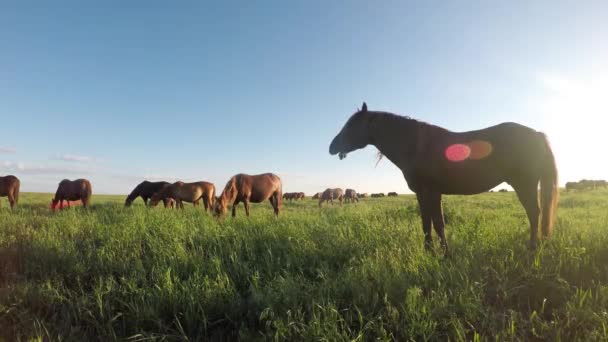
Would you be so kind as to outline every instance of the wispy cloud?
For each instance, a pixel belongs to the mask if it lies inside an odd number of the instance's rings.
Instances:
[[[11,147],[4,147],[0,146],[0,153],[8,153],[13,154],[11,153],[16,153],[16,149]]]
[[[88,156],[77,155],[71,154],[64,154],[56,157],[55,159],[67,162],[89,163],[99,162],[102,160]]]
[[[15,162],[5,161],[0,164],[0,169],[4,172],[12,172],[21,174],[32,175],[46,175],[69,174],[91,174],[92,170],[73,168],[63,167],[59,167],[50,165],[32,164],[20,162]]]

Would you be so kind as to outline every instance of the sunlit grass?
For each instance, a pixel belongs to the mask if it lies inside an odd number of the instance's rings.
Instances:
[[[210,339],[349,340],[472,340],[476,339],[521,340],[607,340],[608,332],[608,191],[562,194],[554,237],[535,251],[527,250],[528,222],[513,192],[449,197],[444,200],[449,242],[454,252],[448,260],[424,251],[416,203],[413,197],[369,199],[353,205],[317,207],[311,199],[285,204],[281,216],[276,220],[269,203],[252,206],[252,215],[248,220],[241,205],[235,219],[216,220],[202,210],[188,207],[184,210],[147,209],[139,202],[131,208],[123,208],[123,196],[94,196],[92,209],[73,208],[55,213],[48,210],[49,194],[22,194],[19,209],[10,213],[5,201],[0,212],[0,335],[7,339],[97,340],[135,338],[206,340]]]

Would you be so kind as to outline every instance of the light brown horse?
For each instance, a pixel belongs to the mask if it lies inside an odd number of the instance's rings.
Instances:
[[[69,207],[71,201],[76,201],[80,200],[84,208],[86,208],[90,205],[90,201],[92,194],[92,187],[90,181],[85,179],[79,179],[72,181],[64,178],[59,184],[55,196],[52,200],[51,209],[56,209],[58,202],[62,210],[64,206],[63,201],[67,201]]]
[[[357,192],[353,189],[346,189],[345,192],[344,197],[344,201],[345,203],[350,202],[358,202],[359,200],[357,194]]]
[[[228,205],[232,204],[232,217],[236,217],[236,210],[237,206],[240,202],[244,203],[246,215],[249,216],[250,212],[250,203],[260,203],[268,199],[273,207],[275,216],[278,216],[282,205],[282,183],[280,178],[274,174],[269,173],[257,175],[238,174],[232,177],[227,183],[223,191],[216,201],[215,212],[217,216],[224,215],[227,211]]]
[[[333,188],[335,189],[328,188],[320,195],[319,202],[319,207],[321,207],[323,202],[330,202],[333,206],[333,203],[334,199],[339,201],[340,205],[342,205],[343,198],[344,194],[343,195],[343,190],[339,188]]]
[[[538,185],[540,181],[542,209],[542,232],[545,237],[551,235],[558,197],[557,172],[554,156],[545,135],[530,128],[516,123],[505,123],[479,130],[459,133],[409,118],[385,112],[369,111],[365,102],[362,109],[353,114],[330,144],[329,153],[344,159],[348,153],[371,144],[378,148],[379,152],[400,168],[409,187],[416,195],[420,207],[426,248],[432,245],[431,228],[433,225],[446,253],[448,248],[444,232],[444,220],[441,202],[442,194],[475,194],[484,192],[506,181],[514,188],[521,203],[525,209],[530,222],[530,247],[537,246],[539,216],[541,212],[538,201]]]
[[[8,175],[0,178],[0,197],[8,196],[8,200],[11,208],[13,210],[18,203],[20,187],[20,180],[16,177],[12,175]]]
[[[176,208],[184,208],[183,202],[188,202],[196,206],[200,205],[200,200],[202,199],[205,211],[212,210],[215,199],[215,186],[211,183],[202,181],[198,182],[186,183],[179,181],[162,188],[150,198],[149,206],[153,207],[157,206],[160,201],[163,200],[166,208],[170,206],[166,200],[171,199],[175,201]]]

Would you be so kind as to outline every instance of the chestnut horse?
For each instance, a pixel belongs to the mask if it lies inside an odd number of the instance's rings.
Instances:
[[[282,183],[280,178],[274,174],[269,173],[257,175],[238,174],[232,177],[227,183],[223,191],[216,201],[215,212],[217,216],[224,215],[227,211],[228,205],[232,204],[232,217],[236,217],[236,210],[237,206],[240,202],[244,203],[246,215],[249,216],[250,212],[250,203],[260,203],[268,199],[273,207],[275,216],[278,216],[282,205]]]
[[[179,181],[162,188],[150,197],[149,206],[154,207],[158,205],[159,201],[163,200],[165,203],[165,207],[169,207],[170,202],[169,198],[175,200],[175,204],[176,208],[184,208],[183,202],[193,203],[194,207],[200,205],[200,200],[202,199],[205,211],[212,210],[215,198],[215,186],[211,183],[202,181],[198,182],[186,183]]]
[[[125,206],[130,206],[134,200],[138,197],[142,198],[146,206],[148,205],[148,201],[153,195],[164,187],[171,184],[168,182],[163,181],[159,182],[155,182],[143,181],[135,187],[133,191],[128,195],[125,201]],[[168,204],[167,199],[163,199],[166,208]]]
[[[63,200],[67,201],[68,207],[70,206],[70,201],[76,201],[80,200],[85,208],[89,206],[92,193],[92,187],[90,181],[85,179],[78,179],[73,181],[65,179],[60,182],[54,198],[52,200],[52,209],[56,208],[58,203],[60,203],[60,209],[64,209]]]
[[[0,197],[7,196],[11,209],[14,209],[18,203],[20,187],[20,180],[16,177],[12,175],[7,175],[9,176],[0,177]]]
[[[345,192],[344,197],[344,201],[345,203],[350,201],[351,202],[358,202],[359,200],[356,191],[352,189],[346,189]]]
[[[530,247],[537,246],[540,209],[538,199],[538,187],[539,181],[542,210],[542,234],[547,238],[552,232],[558,197],[557,172],[555,159],[546,136],[542,133],[517,123],[505,123],[479,130],[466,132],[453,132],[443,128],[387,112],[369,111],[364,102],[362,109],[353,114],[330,144],[329,153],[343,159],[351,152],[373,144],[379,151],[380,157],[385,156],[402,171],[409,188],[415,193],[421,210],[422,225],[425,237],[425,247],[432,248],[431,227],[434,227],[443,248],[447,253],[448,247],[444,232],[444,220],[441,202],[442,194],[458,194],[467,195],[485,192],[503,182],[510,184],[514,189],[527,214],[530,224]]]
[[[321,194],[319,198],[319,207],[321,207],[323,202],[330,202],[333,206],[333,200],[335,199],[339,201],[340,205],[342,205],[343,197],[343,190],[339,188],[333,188],[335,189],[328,188],[322,193]]]

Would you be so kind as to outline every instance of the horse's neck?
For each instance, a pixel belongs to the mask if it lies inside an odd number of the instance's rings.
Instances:
[[[372,122],[370,129],[370,135],[371,143],[389,160],[399,167],[403,167],[410,163],[416,149],[417,142],[421,133],[418,125],[424,124],[406,118],[378,113]]]

